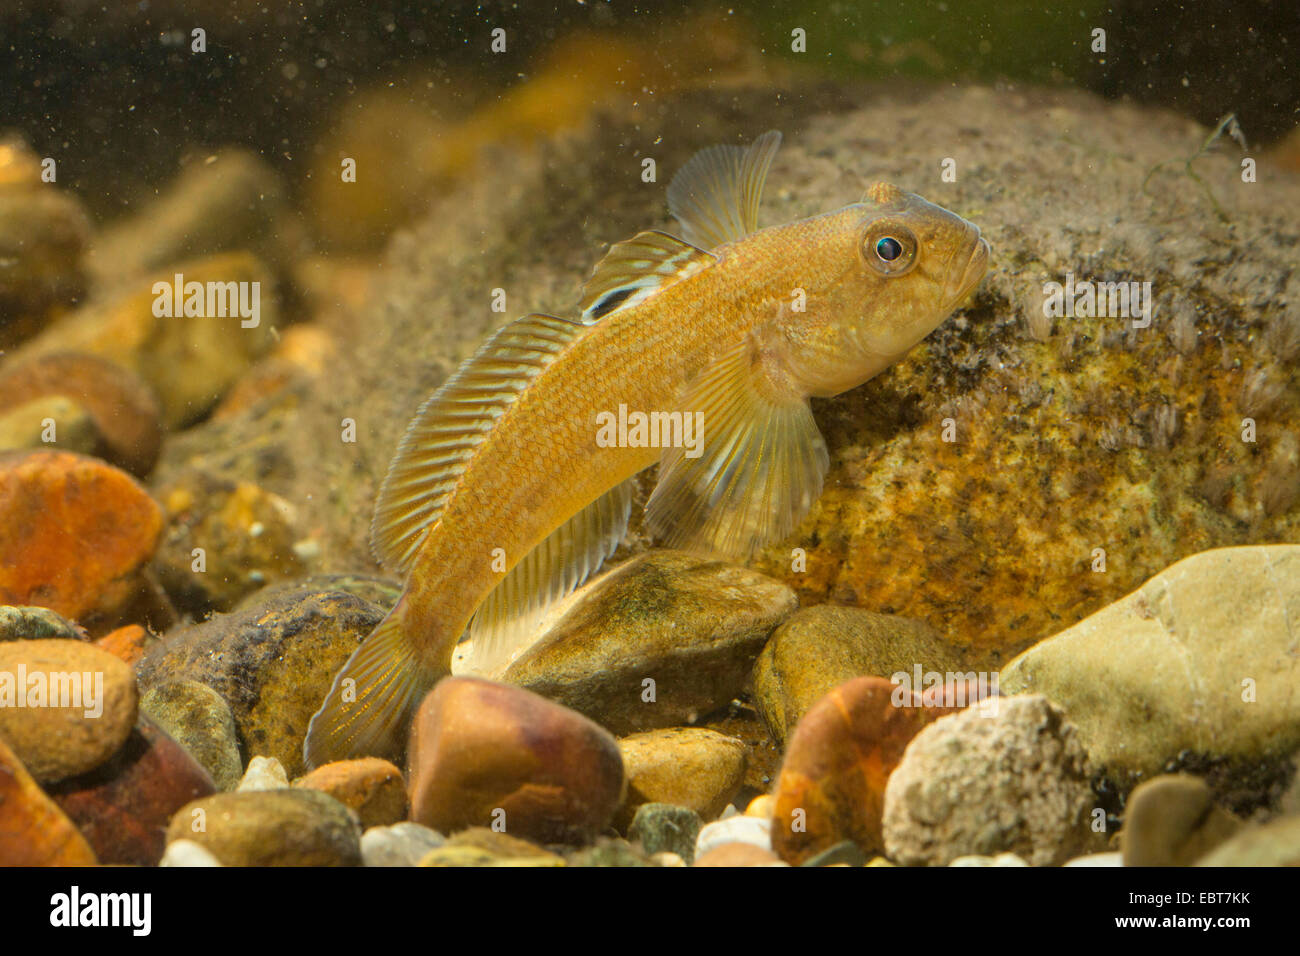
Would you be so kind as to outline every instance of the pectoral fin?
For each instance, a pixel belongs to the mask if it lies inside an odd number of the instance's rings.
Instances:
[[[661,460],[658,482],[646,506],[646,526],[664,545],[744,558],[763,545],[789,535],[819,495],[830,459],[806,398],[782,387],[779,374],[751,337],[713,364],[688,390],[680,406],[686,414],[702,413],[703,439],[698,457],[688,457],[689,448],[669,448]]]

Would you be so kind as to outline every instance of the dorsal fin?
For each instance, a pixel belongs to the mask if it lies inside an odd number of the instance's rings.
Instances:
[[[765,177],[781,141],[781,134],[774,130],[762,134],[748,147],[728,145],[710,147],[695,154],[674,177],[666,191],[670,213],[678,220],[687,241],[704,249],[711,249],[743,237],[757,230],[758,214]]]
[[[508,664],[514,652],[529,645],[538,635],[538,627],[550,606],[576,589],[596,572],[617,547],[626,530],[635,490],[635,479],[628,479],[603,494],[589,505],[574,514],[515,565],[495,587],[480,606],[470,624],[472,643],[470,661],[472,672],[494,678]]]
[[[584,288],[580,306],[583,322],[590,325],[616,309],[639,303],[651,295],[715,262],[716,256],[661,231],[643,231],[629,239],[613,244],[607,254],[599,261]]]
[[[577,321],[541,314],[529,314],[501,328],[423,404],[409,426],[388,471],[377,502],[371,529],[371,547],[377,559],[389,569],[407,574],[429,527],[435,522],[473,452],[497,420],[532,380],[572,341],[587,328]]]

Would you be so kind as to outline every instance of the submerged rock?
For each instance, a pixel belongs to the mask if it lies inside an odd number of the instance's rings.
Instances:
[[[662,551],[642,555],[604,577],[585,592],[541,638],[510,665],[501,678],[583,713],[616,734],[687,724],[726,704],[745,686],[754,659],[774,627],[796,608],[795,594],[782,584],[747,569],[678,552]]]
[[[628,782],[628,794],[616,820],[616,826],[625,831],[643,804],[668,804],[688,809],[707,821],[715,819],[736,795],[744,781],[747,749],[741,740],[703,728],[671,728],[627,736],[618,741]]]
[[[578,713],[516,687],[473,678],[452,677],[441,680],[423,701],[413,721],[410,749],[411,819],[443,832],[493,825],[515,836],[546,842],[583,843],[606,828],[624,795],[624,773],[616,741],[607,732]]]
[[[880,614],[860,608],[820,605],[800,610],[777,628],[756,661],[753,677],[755,702],[774,738],[781,744],[810,707],[834,688],[857,676],[888,677],[902,671],[910,676],[918,664],[923,672],[960,673],[960,657],[938,632],[925,623],[891,615]]]
[[[190,680],[178,680],[159,684],[149,689],[141,698],[140,709],[195,757],[213,778],[217,789],[224,791],[233,790],[239,783],[243,772],[234,720],[228,704],[218,693],[206,685]]]
[[[0,866],[11,867],[46,866],[83,866],[97,863],[94,852],[84,837],[53,800],[42,790],[0,735]]]
[[[130,476],[100,461],[56,450],[0,454],[0,603],[15,605],[39,604],[80,623],[114,621],[140,602],[149,589],[143,569],[154,551],[161,526],[161,513],[156,503]]]
[[[142,717],[123,747],[107,763],[88,774],[65,780],[51,787],[50,793],[90,842],[101,864],[157,865],[164,854],[167,827],[175,811],[189,802],[216,792],[210,775],[185,749],[146,717]]]
[[[405,819],[408,803],[405,782],[399,769],[388,761],[376,758],[361,758],[334,762],[321,766],[295,781],[293,786],[319,790],[328,794],[353,810],[357,815],[363,828],[395,824]]]
[[[946,865],[960,857],[1013,853],[1036,866],[1057,865],[1089,848],[1094,841],[1090,827],[1095,800],[1090,784],[1090,768],[1077,734],[1059,709],[1039,695],[993,699],[932,723],[915,735],[886,785],[882,829],[888,858],[906,865]]]
[[[1189,866],[1237,832],[1243,824],[1236,817],[1214,804],[1212,792],[1203,780],[1187,774],[1161,775],[1138,786],[1127,800],[1123,829],[1121,833],[1123,866]]]
[[[135,678],[130,667],[114,656],[83,641],[44,639],[0,643],[0,733],[33,776],[45,785],[90,772],[105,763],[123,746],[136,723],[138,702]]]
[[[628,832],[629,840],[639,843],[646,854],[652,857],[657,853],[672,852],[688,864],[694,859],[695,847],[702,824],[700,815],[686,807],[663,803],[644,803],[638,807]]]
[[[1196,866],[1217,867],[1263,866],[1268,867],[1289,867],[1300,866],[1300,817],[1292,816],[1277,819],[1261,825],[1245,828],[1196,862]]]
[[[191,802],[175,813],[167,832],[168,843],[183,839],[195,842],[210,852],[224,866],[361,866],[360,830],[352,813],[335,799],[317,791],[298,789],[280,790],[222,793]]]
[[[87,636],[85,631],[48,608],[20,606],[0,606],[0,641],[52,639],[85,640]]]
[[[854,841],[865,853],[877,852],[885,846],[880,832],[886,783],[911,739],[929,723],[949,710],[923,707],[921,698],[881,677],[867,676],[847,681],[817,702],[803,718],[791,737],[776,785],[771,817],[773,848],[784,861],[798,865],[846,840]]]
[[[362,836],[361,848],[365,866],[416,866],[429,852],[446,844],[446,838],[436,831],[413,822],[405,821],[386,826],[375,826],[365,830]]]
[[[1106,775],[1125,788],[1174,764],[1195,768],[1198,761],[1218,761],[1213,789],[1231,789],[1237,777],[1257,773],[1262,764],[1289,769],[1288,757],[1300,746],[1300,656],[1296,656],[1296,621],[1300,620],[1300,545],[1267,545],[1209,551],[1178,562],[1126,597],[1022,654],[1002,671],[1001,686],[1004,693],[1041,692],[1066,710],[1091,758]]]
[[[345,592],[286,589],[233,613],[216,615],[204,622],[175,631],[147,654],[137,667],[141,687],[147,690],[169,681],[192,680],[211,687],[229,704],[244,752],[277,758],[292,776],[302,770],[302,744],[310,718],[319,707],[335,675],[358,644],[384,618],[384,611]]]

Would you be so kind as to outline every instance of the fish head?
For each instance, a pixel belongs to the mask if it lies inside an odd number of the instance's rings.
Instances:
[[[798,334],[804,347],[799,376],[811,394],[831,395],[863,382],[893,364],[947,318],[975,288],[987,270],[991,247],[974,224],[951,212],[888,183],[876,183],[863,200],[832,215],[832,231],[839,234],[831,246],[840,260],[833,282],[823,289],[825,307],[816,320],[817,348],[809,349],[812,335]]]

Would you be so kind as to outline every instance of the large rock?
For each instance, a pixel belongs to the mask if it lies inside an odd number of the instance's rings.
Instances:
[[[136,668],[144,691],[171,681],[192,680],[212,688],[229,704],[244,753],[275,756],[292,776],[302,772],[302,744],[309,720],[320,705],[334,677],[361,640],[383,619],[385,611],[345,592],[285,589],[232,614],[220,615],[168,635],[165,641],[150,651]]]
[[[1103,772],[1124,788],[1173,764],[1217,763],[1227,789],[1234,774],[1258,774],[1260,765],[1274,765],[1280,774],[1300,742],[1300,655],[1296,655],[1297,623],[1300,619],[1300,545],[1272,545],[1212,550],[1190,557],[1161,572],[1135,592],[1019,656],[1002,671],[1001,688],[1006,693],[1042,693],[1064,708],[1078,730],[1080,742]]]
[[[15,605],[40,605],[81,623],[113,622],[139,603],[148,586],[143,577],[144,566],[154,551],[162,524],[160,508],[129,475],[101,461],[65,452],[43,451],[0,453],[0,603]]]
[[[915,735],[886,785],[882,829],[888,857],[905,865],[946,865],[960,857],[1014,853],[1034,865],[1059,865],[1098,842],[1091,829],[1095,801],[1087,758],[1064,714],[1041,695],[992,699],[933,723]]]
[[[542,637],[507,669],[502,678],[589,716],[614,733],[623,734],[690,723],[729,702],[745,686],[754,659],[774,627],[795,609],[797,599],[789,588],[765,576],[739,567],[679,552],[661,551],[637,557],[593,585]]]
[[[312,789],[284,789],[217,794],[184,805],[173,817],[167,832],[167,843],[183,839],[197,843],[212,853],[223,866],[361,866],[361,832],[354,815],[334,798]]]
[[[88,643],[73,640],[47,639],[0,643],[0,733],[34,777],[43,783],[53,783],[91,771],[108,761],[126,741],[136,723],[138,702],[135,678],[131,668],[115,656]]]
[[[901,671],[911,675],[918,664],[923,672],[960,673],[960,656],[937,631],[923,622],[858,608],[820,605],[799,610],[776,629],[758,657],[753,676],[755,702],[776,741],[783,744],[796,724],[815,702],[847,680],[861,676],[889,677]]]
[[[411,819],[443,833],[478,826],[502,827],[513,836],[545,842],[585,843],[607,827],[624,794],[624,774],[617,743],[607,732],[581,715],[517,687],[477,679],[452,677],[441,680],[423,701],[413,722],[410,750]]]
[[[361,758],[330,763],[317,768],[294,782],[294,786],[318,790],[333,797],[356,813],[362,827],[366,829],[397,824],[405,819],[408,806],[408,800],[405,782],[399,769],[389,762],[378,758]]]

